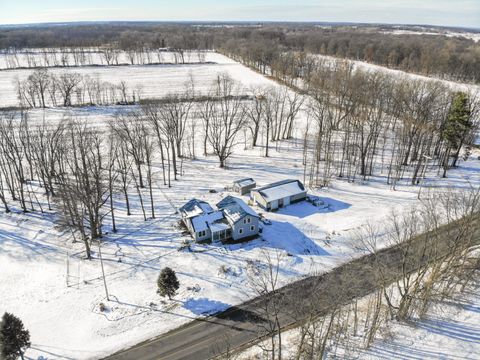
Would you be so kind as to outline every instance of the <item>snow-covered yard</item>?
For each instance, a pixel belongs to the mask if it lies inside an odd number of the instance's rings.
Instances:
[[[223,190],[238,178],[253,177],[259,186],[288,178],[303,180],[304,169],[302,164],[303,150],[300,140],[280,141],[271,148],[270,157],[265,159],[263,146],[244,150],[242,138],[228,164],[228,170],[218,168],[218,160],[215,156],[203,157],[199,148],[196,160],[182,160],[181,177],[169,188],[165,187],[157,176],[154,190],[156,218],[144,221],[138,204],[132,195],[132,215],[127,217],[122,198],[115,199],[120,210],[116,212],[117,234],[110,233],[110,219],[106,217],[102,250],[110,301],[106,300],[98,252],[94,245],[94,261],[82,260],[82,243],[73,243],[71,232],[56,228],[54,212],[21,214],[17,207],[12,214],[0,214],[0,312],[9,311],[20,317],[31,332],[32,348],[26,353],[30,358],[81,359],[97,358],[165,332],[197,317],[218,311],[246,300],[252,295],[247,284],[247,274],[252,265],[265,260],[264,251],[282,253],[280,283],[285,284],[315,272],[323,272],[362,254],[354,240],[354,230],[369,221],[380,223],[394,210],[404,210],[417,202],[418,187],[398,185],[396,191],[391,190],[383,176],[372,177],[369,181],[350,183],[336,179],[328,189],[308,190],[325,202],[327,208],[318,208],[305,202],[292,205],[277,212],[264,214],[273,224],[263,226],[262,237],[249,242],[232,245],[184,245],[189,238],[178,225],[179,216],[175,210],[193,197],[215,204],[230,192]],[[184,84],[193,66],[195,82],[206,88],[217,73],[226,71],[246,86],[275,84],[239,64],[227,62],[219,65],[157,66],[98,69],[110,75],[141,83],[161,95]],[[437,188],[452,184],[458,187],[480,186],[480,153],[475,149],[470,159],[451,171],[447,180],[430,176],[425,187]],[[128,107],[69,109],[49,109],[44,112],[48,121],[61,121],[66,113],[73,113],[100,127],[118,111],[125,111]],[[156,280],[161,268],[168,266],[177,272],[181,286],[175,300],[165,301],[156,294]],[[13,99],[11,82],[1,77],[0,86],[2,99]],[[41,109],[30,112],[31,118],[41,120],[44,114]],[[154,169],[158,176],[162,169],[157,163]],[[102,313],[98,307],[103,302],[107,309]],[[303,113],[299,123],[306,120]]]

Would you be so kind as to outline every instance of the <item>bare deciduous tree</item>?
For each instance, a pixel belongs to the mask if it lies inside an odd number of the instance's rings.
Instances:
[[[221,168],[224,168],[227,160],[231,155],[236,144],[235,141],[237,135],[244,125],[246,120],[246,110],[241,98],[237,96],[239,93],[239,85],[227,75],[223,74],[218,76],[213,87],[215,89],[211,92],[215,95],[216,103],[210,122],[208,138],[210,144],[216,156],[218,156]]]

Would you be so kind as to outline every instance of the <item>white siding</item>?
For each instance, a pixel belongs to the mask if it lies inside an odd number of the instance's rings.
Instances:
[[[191,233],[194,234],[195,241],[206,241],[211,239],[211,233],[209,229],[205,231],[205,236],[199,236],[199,232],[195,233]]]
[[[271,208],[269,209],[274,210],[278,209],[278,200],[273,200],[275,201],[270,202],[271,206]]]

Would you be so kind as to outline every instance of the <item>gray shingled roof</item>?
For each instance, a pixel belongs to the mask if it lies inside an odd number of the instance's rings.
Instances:
[[[200,200],[196,199],[192,199],[189,201],[178,210],[184,215],[184,217],[188,218],[202,214],[213,212],[214,210],[207,202]]]
[[[212,226],[214,224],[218,222],[221,222],[222,219],[224,219],[224,215],[222,211],[216,211],[206,214],[202,214],[194,217],[190,219],[193,228],[195,232],[200,232],[198,231],[206,230]]]
[[[258,218],[258,214],[252,209],[242,200],[238,198],[232,196],[228,196],[217,204],[218,208],[223,211],[228,220],[232,223],[235,223],[244,217],[248,215]]]

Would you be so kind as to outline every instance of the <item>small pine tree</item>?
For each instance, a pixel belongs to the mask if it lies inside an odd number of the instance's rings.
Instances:
[[[174,296],[180,285],[176,275],[175,271],[168,267],[165,267],[161,272],[158,278],[157,283],[158,287],[157,292],[161,297],[167,296],[170,300]]]
[[[15,360],[20,356],[23,360],[25,351],[31,344],[29,331],[25,329],[22,321],[12,314],[6,312],[3,316],[0,325],[0,358],[7,360]]]

